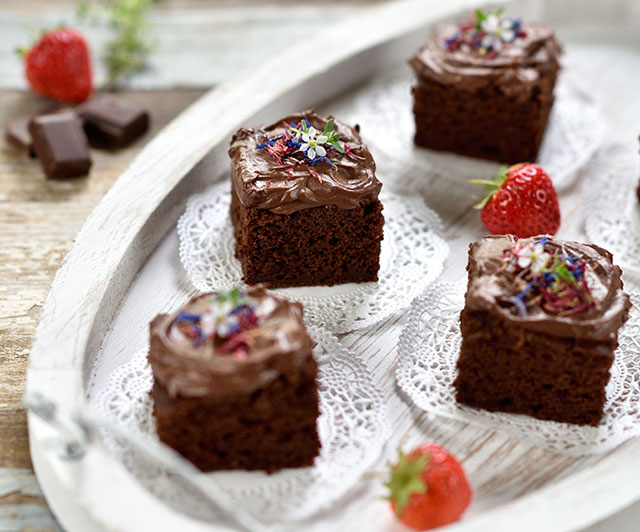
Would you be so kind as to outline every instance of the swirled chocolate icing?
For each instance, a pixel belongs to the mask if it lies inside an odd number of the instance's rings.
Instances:
[[[527,98],[538,80],[548,72],[558,70],[558,57],[562,49],[555,39],[553,30],[549,27],[533,23],[522,24],[527,36],[517,39],[504,48],[496,57],[491,58],[480,56],[465,48],[449,50],[446,45],[446,40],[456,33],[458,27],[452,23],[443,23],[436,26],[427,44],[417,52],[410,62],[419,79],[430,80],[446,85],[454,85],[459,89],[475,90],[488,85],[498,86],[504,93],[514,97]]]
[[[249,393],[284,374],[291,374],[304,364],[312,354],[312,342],[304,326],[302,305],[271,295],[261,286],[249,287],[247,294],[258,321],[257,325],[247,332],[246,356],[238,357],[226,352],[218,352],[213,338],[201,343],[194,343],[193,339],[183,334],[177,324],[179,313],[202,314],[211,304],[209,297],[214,293],[202,294],[193,298],[176,313],[159,315],[151,322],[149,359],[155,381],[163,387],[170,397],[187,397],[220,396],[238,393]]]
[[[304,118],[317,130],[322,131],[330,117],[324,118],[311,110],[290,115],[269,126],[256,129],[242,128],[233,136],[230,147],[232,187],[240,202],[247,207],[265,209],[277,214],[289,214],[304,209],[326,205],[334,205],[343,209],[352,209],[376,201],[382,185],[375,176],[375,163],[367,147],[362,141],[357,130],[335,119],[335,129],[340,135],[340,142],[347,145],[353,155],[336,153],[331,158],[333,165],[326,161],[313,165],[307,163],[298,165],[291,170],[284,169],[265,149],[256,149],[263,143],[285,133],[292,123],[298,123]]]
[[[612,254],[596,245],[557,240],[549,237],[544,250],[550,251],[559,250],[586,261],[584,276],[596,304],[582,312],[566,316],[548,313],[539,305],[528,308],[525,316],[519,316],[508,302],[510,297],[518,296],[519,289],[514,281],[514,273],[504,268],[504,252],[515,239],[511,235],[503,236],[488,236],[470,245],[468,266],[469,282],[466,297],[466,308],[473,311],[486,311],[523,328],[562,337],[568,337],[589,341],[615,341],[618,329],[627,321],[630,305],[630,298],[623,290],[620,268],[612,263]],[[519,239],[522,244],[537,242],[538,238]]]

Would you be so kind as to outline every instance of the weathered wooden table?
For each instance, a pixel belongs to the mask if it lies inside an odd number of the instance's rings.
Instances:
[[[61,261],[86,218],[109,188],[150,137],[201,94],[199,90],[139,92],[123,93],[123,97],[142,104],[151,111],[152,127],[148,134],[130,147],[116,152],[92,151],[93,167],[89,177],[64,180],[46,180],[38,161],[24,156],[7,143],[3,136],[0,140],[0,467],[0,531],[27,530],[59,530],[38,488],[30,463],[25,412],[22,403],[25,374],[32,337],[39,318],[42,304]],[[0,94],[0,124],[4,126],[11,118],[27,114],[47,104],[45,100],[24,92],[3,90]]]

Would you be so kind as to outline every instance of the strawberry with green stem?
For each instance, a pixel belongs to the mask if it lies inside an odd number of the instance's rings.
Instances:
[[[391,465],[391,474],[386,486],[390,492],[388,498],[396,515],[404,524],[417,530],[425,530],[449,524],[458,520],[471,501],[472,492],[463,469],[459,462],[445,450],[434,444],[422,444],[406,455],[399,449],[397,464]]]
[[[482,210],[481,215],[482,223],[491,234],[512,234],[522,238],[544,234],[555,234],[559,228],[561,217],[557,193],[547,173],[538,165],[531,163],[522,163],[508,167],[502,167],[494,180],[472,180],[468,182],[485,186],[486,194],[474,208]]]

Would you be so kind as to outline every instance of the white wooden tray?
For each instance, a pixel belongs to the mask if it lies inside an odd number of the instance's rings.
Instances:
[[[314,105],[328,113],[348,101],[351,88],[390,68],[398,68],[426,38],[429,25],[437,19],[474,6],[475,1],[406,0],[375,8],[355,21],[345,21],[323,32],[323,42],[339,43],[319,51],[313,38],[295,45],[204,96],[151,141],[111,189],[84,225],[55,279],[33,344],[28,375],[28,397],[42,396],[55,402],[59,418],[71,417],[105,382],[110,372],[144,346],[149,320],[158,312],[178,306],[193,291],[179,263],[175,223],[189,197],[228,172],[227,142],[238,126],[272,121],[289,112]],[[502,435],[450,420],[430,420],[399,398],[393,377],[397,341],[405,316],[397,316],[373,330],[346,335],[342,341],[368,361],[392,413],[393,434],[379,470],[398,447],[435,439],[463,460],[475,490],[475,500],[463,520],[449,528],[453,531],[567,531],[581,529],[640,499],[640,441],[632,441],[603,456],[573,458],[555,455]],[[172,531],[229,530],[225,525],[200,522],[176,512],[151,496],[97,440],[76,460],[60,459],[60,430],[30,413],[29,424],[32,460],[44,493],[61,524],[69,531]],[[638,21],[638,11],[620,6],[607,11],[596,2],[579,2],[580,13],[611,23],[612,32],[599,32],[606,45],[593,45],[576,26],[564,31],[568,62],[584,71],[585,79],[613,127],[611,135],[628,139],[637,134],[640,117],[640,102],[635,102],[640,57],[636,34],[624,31]],[[451,251],[442,280],[454,280],[463,275],[468,242],[484,234],[477,213],[471,210],[473,191],[457,183],[434,177],[423,185],[425,200],[442,215]],[[368,484],[310,526],[314,530],[399,530],[377,485]],[[574,186],[560,196],[564,218],[559,237],[584,239],[580,186]],[[531,1],[513,9],[524,17],[542,19],[551,11],[559,24],[572,18],[551,3]],[[630,36],[622,49],[621,36]]]

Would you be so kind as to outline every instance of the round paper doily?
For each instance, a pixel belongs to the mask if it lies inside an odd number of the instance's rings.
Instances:
[[[613,254],[615,262],[621,266],[627,278],[639,286],[640,276],[640,204],[636,192],[640,175],[640,158],[637,145],[613,143],[603,146],[597,153],[586,170],[583,183],[584,197],[585,229],[588,239],[593,243],[601,246]]]
[[[412,300],[440,275],[449,249],[441,234],[440,218],[418,198],[383,192],[380,197],[384,207],[384,238],[381,248],[379,279],[377,283],[351,283],[329,287],[302,287],[273,290],[283,297],[303,303],[306,324],[324,327],[336,333],[341,333],[368,327],[409,306]],[[229,215],[230,195],[228,182],[222,182],[191,198],[178,224],[181,261],[193,285],[200,291],[228,289],[241,283],[242,274],[240,264],[234,255],[234,237]]]
[[[313,467],[280,471],[270,475],[260,472],[234,471],[203,474],[225,493],[234,506],[266,525],[297,521],[311,516],[341,497],[356,483],[378,458],[389,435],[386,405],[380,393],[373,384],[368,368],[356,355],[342,347],[335,337],[319,328],[311,327],[309,332],[315,342],[314,355],[318,363],[321,414],[318,420],[318,430],[322,447]],[[113,371],[105,389],[90,400],[100,416],[118,424],[134,437],[137,432],[157,439],[152,412],[152,400],[149,394],[153,380],[145,352],[140,352],[129,362]],[[170,473],[150,455],[146,455],[125,442],[111,436],[106,428],[105,439],[110,449],[141,482],[157,496],[174,507],[200,518],[208,518],[206,496],[216,502],[215,492],[196,494],[193,488]]]

